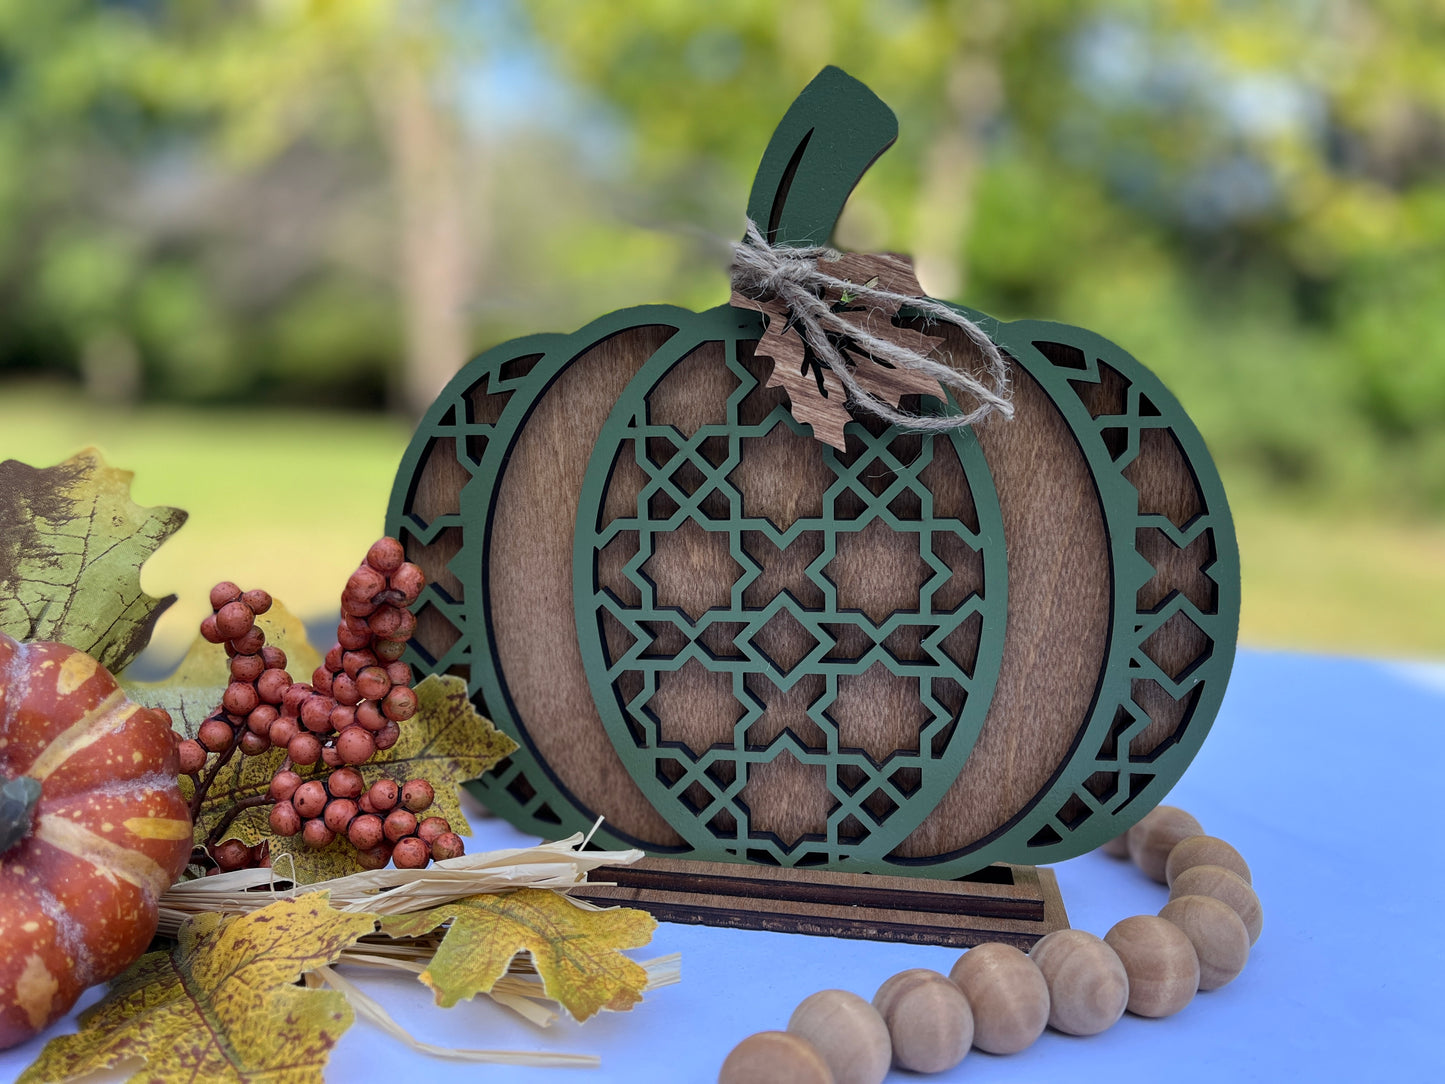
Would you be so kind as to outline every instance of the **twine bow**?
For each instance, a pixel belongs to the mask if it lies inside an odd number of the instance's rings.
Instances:
[[[980,326],[947,306],[924,297],[907,262],[899,258],[846,256],[826,247],[771,246],[750,219],[744,242],[734,244],[731,276],[736,298],[770,315],[769,338],[797,329],[806,345],[804,368],[814,361],[826,366],[847,394],[848,405],[864,410],[890,423],[915,430],[938,431],[968,427],[995,413],[1012,418],[1007,359]],[[976,350],[982,364],[980,374],[927,357],[940,339],[895,327],[891,319],[903,306],[926,319],[957,326]],[[964,413],[940,416],[913,414],[897,409],[876,392],[882,390],[896,401],[898,393],[927,388],[926,378],[952,391],[961,406],[976,404]],[[849,261],[880,261],[893,281],[880,284],[880,274],[861,284],[832,273]],[[896,371],[889,380],[874,379],[860,369],[864,360]],[[816,372],[819,394],[826,397],[826,373]],[[790,397],[796,398],[801,385],[789,380]],[[820,437],[841,447],[841,425],[836,440]],[[899,291],[898,286],[917,290],[917,294]]]

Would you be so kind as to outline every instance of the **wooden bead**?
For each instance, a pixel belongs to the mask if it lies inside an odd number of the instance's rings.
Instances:
[[[926,969],[910,969],[893,976],[880,986],[873,999],[873,1004],[886,1024],[891,1041],[893,1065],[920,1073],[936,1073],[952,1068],[962,1061],[973,1042],[974,1022],[969,1002],[959,988],[938,972]]]
[[[1228,904],[1243,921],[1249,936],[1251,947],[1258,939],[1262,929],[1262,908],[1258,896],[1249,883],[1233,871],[1215,865],[1195,865],[1178,874],[1172,881],[1170,887],[1170,900],[1189,895],[1209,896]]]
[[[1047,982],[1035,962],[1014,946],[998,943],[986,943],[975,947],[962,955],[952,968],[949,977],[963,992],[973,1012],[974,1028],[973,1045],[991,1054],[1012,1054],[1024,1050],[1038,1038],[1048,1023],[1050,1002]]]
[[[1129,987],[1127,1010],[1139,1016],[1158,1018],[1170,1016],[1187,1006],[1198,990],[1199,964],[1191,941],[1180,929],[1165,919],[1148,915],[1138,915],[1119,921],[1103,939],[1118,955],[1127,973]]]
[[[1166,883],[1165,871],[1168,856],[1176,844],[1186,837],[1203,834],[1203,828],[1193,816],[1178,807],[1160,805],[1152,810],[1128,831],[1126,837],[1129,856],[1146,875],[1161,884]]]
[[[880,1084],[887,1074],[892,1060],[891,1042],[887,1026],[876,1009],[856,994],[831,988],[813,994],[800,1003],[790,1018],[787,1030],[811,1043],[827,1063],[837,1084]]]
[[[1068,1034],[1086,1036],[1108,1030],[1122,1016],[1128,1001],[1128,977],[1120,958],[1104,941],[1084,931],[1064,928],[1050,933],[1035,944],[1029,955],[1045,977],[1050,997],[1049,1025]]]
[[[800,1036],[778,1031],[765,1031],[748,1036],[729,1053],[719,1072],[718,1084],[835,1084],[835,1079],[826,1062],[814,1047]]]
[[[1126,832],[1102,844],[1098,849],[1111,857],[1123,859],[1129,857]]]
[[[1203,865],[1219,866],[1234,872],[1247,883],[1252,883],[1251,872],[1246,862],[1234,847],[1222,839],[1205,835],[1193,835],[1180,840],[1170,852],[1166,861],[1166,883],[1172,886],[1176,877],[1187,869]]]
[[[1243,970],[1248,958],[1250,946],[1249,936],[1243,921],[1228,904],[1209,896],[1189,895],[1173,899],[1159,912],[1160,916],[1180,928],[1194,945],[1200,968],[1199,990],[1212,990],[1227,984]]]

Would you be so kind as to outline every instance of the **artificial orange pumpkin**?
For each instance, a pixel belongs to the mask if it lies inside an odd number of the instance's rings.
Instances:
[[[87,987],[116,976],[145,951],[157,929],[159,897],[183,871],[192,848],[192,823],[179,787],[176,745],[167,715],[128,701],[113,677],[88,654],[57,643],[19,643],[0,632],[0,1050],[22,1042],[67,1012]]]

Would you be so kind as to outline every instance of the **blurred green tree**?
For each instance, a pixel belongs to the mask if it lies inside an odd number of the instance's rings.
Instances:
[[[134,396],[144,380],[165,395],[199,399],[256,394],[277,383],[283,395],[308,392],[320,401],[374,402],[398,352],[405,356],[403,399],[419,410],[468,353],[471,332],[465,311],[470,245],[461,228],[460,149],[451,99],[453,65],[465,61],[472,43],[465,34],[448,34],[437,4],[361,0],[212,4],[187,0],[61,0],[44,4],[0,2],[0,276],[11,298],[0,363],[14,366],[69,353],[95,391]]]
[[[637,183],[653,187],[667,214],[736,235],[739,199],[781,105],[824,63],[837,63],[871,85],[904,119],[902,139],[860,186],[838,231],[842,245],[914,252],[925,287],[1008,316],[1053,316],[1097,328],[1133,349],[1173,384],[1197,416],[1229,473],[1245,484],[1424,510],[1445,508],[1445,214],[1445,8],[1406,1],[1241,4],[1220,0],[1034,0],[843,0],[696,5],[654,0],[627,7],[527,0],[534,27],[567,78],[614,103],[635,131]]]
[[[739,3],[392,0],[0,0],[0,370],[69,368],[101,396],[402,405],[417,411],[471,351],[511,334],[568,327],[620,305],[659,299],[697,307],[726,297],[724,239],[737,236],[752,170],[782,109],[822,65],[835,62],[869,83],[902,117],[902,139],[861,184],[838,231],[844,247],[912,251],[926,287],[1008,317],[1047,316],[1088,325],[1121,342],[1165,376],[1195,414],[1233,486],[1420,513],[1445,510],[1445,145],[1445,8],[1402,0],[1314,0],[1250,5],[1222,0],[803,0]]]

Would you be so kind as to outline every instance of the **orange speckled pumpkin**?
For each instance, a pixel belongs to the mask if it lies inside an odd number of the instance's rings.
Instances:
[[[192,848],[191,817],[177,785],[178,762],[175,742],[165,714],[130,702],[104,667],[83,652],[55,643],[22,644],[0,633],[0,1050],[24,1041],[67,1012],[87,987],[114,977],[145,951],[157,928],[159,898],[184,868]]]

